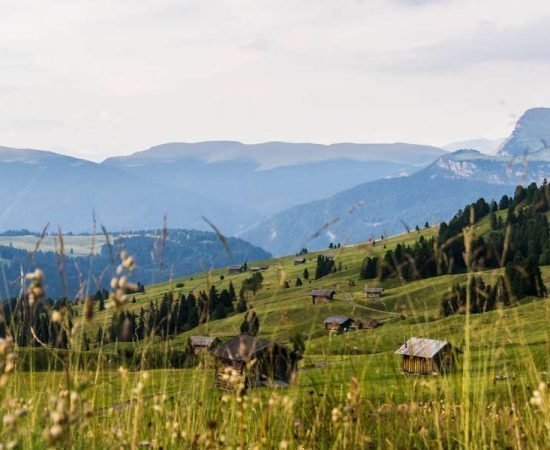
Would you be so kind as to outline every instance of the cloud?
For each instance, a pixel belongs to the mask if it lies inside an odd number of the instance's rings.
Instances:
[[[243,46],[244,48],[263,52],[267,52],[271,50],[273,46],[273,42],[271,40],[263,38],[257,38]]]
[[[460,70],[476,65],[502,61],[550,63],[550,16],[541,20],[516,27],[499,28],[486,22],[480,24],[475,32],[467,36],[448,39],[432,45],[416,47],[382,56],[371,60],[376,65],[388,70],[410,70],[417,71]]]

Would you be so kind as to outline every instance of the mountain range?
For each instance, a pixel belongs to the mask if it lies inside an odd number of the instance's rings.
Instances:
[[[48,223],[61,226],[66,231],[91,231],[94,211],[97,220],[113,231],[154,228],[160,226],[166,213],[169,226],[177,228],[210,229],[203,217],[220,226],[226,234],[233,234],[246,229],[269,215],[297,204],[323,198],[367,180],[410,174],[426,165],[445,152],[434,147],[409,144],[339,144],[333,145],[273,143],[247,145],[236,142],[220,141],[190,144],[176,143],[162,145],[125,157],[109,158],[100,164],[44,151],[0,147],[0,230],[24,228],[40,230]]]
[[[322,248],[333,242],[349,243],[379,238],[383,235],[395,234],[425,223],[437,223],[448,218],[459,206],[481,197],[491,200],[513,192],[516,185],[534,182],[541,183],[550,175],[550,150],[546,143],[550,141],[550,108],[534,108],[526,112],[519,120],[511,136],[503,142],[495,155],[484,154],[477,150],[465,149],[443,155],[425,168],[409,176],[378,180],[361,184],[320,201],[299,205],[272,216],[264,222],[241,235],[245,239],[276,254],[282,254],[298,250],[303,247]]]
[[[0,147],[0,230],[24,228],[39,230],[47,223],[75,232],[92,230],[93,217],[112,231],[158,228],[166,215],[169,227],[206,230],[213,224],[225,234],[238,236],[275,254],[292,253],[305,246],[321,248],[332,242],[354,242],[402,231],[406,228],[447,219],[460,206],[481,196],[491,199],[512,191],[517,183],[542,182],[550,173],[550,108],[533,108],[522,114],[509,138],[499,142],[479,139],[462,142],[476,148],[462,148],[451,152],[435,147],[405,143],[383,144],[361,144],[343,143],[330,145],[275,142],[248,144],[232,141],[164,144],[126,156],[109,158],[99,164],[50,152]],[[462,144],[450,144],[452,150]]]

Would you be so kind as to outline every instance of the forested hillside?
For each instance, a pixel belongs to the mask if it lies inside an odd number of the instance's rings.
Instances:
[[[5,279],[3,291],[10,296],[19,295],[21,284],[21,273],[27,273],[39,268],[44,272],[44,284],[48,296],[55,298],[64,296],[70,299],[77,297],[82,298],[88,293],[94,294],[98,289],[107,288],[116,267],[120,252],[124,249],[134,255],[138,262],[134,275],[136,282],[147,284],[163,281],[199,271],[270,257],[269,253],[242,240],[228,237],[224,243],[214,232],[187,230],[166,230],[162,231],[135,231],[123,236],[119,234],[109,237],[101,236],[103,242],[108,242],[100,246],[100,251],[86,256],[72,256],[69,248],[64,248],[62,235],[57,238],[58,244],[58,252],[40,250],[40,237],[36,236],[38,251],[30,251],[16,248],[12,246],[0,246],[0,263]]]

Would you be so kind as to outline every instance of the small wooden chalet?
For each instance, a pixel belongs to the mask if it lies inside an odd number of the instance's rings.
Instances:
[[[239,377],[244,377],[244,387],[248,388],[266,384],[288,384],[291,380],[293,374],[297,369],[297,362],[301,357],[297,352],[289,350],[283,345],[267,340],[247,335],[238,335],[210,351],[216,360],[215,385],[223,389],[233,390],[239,387],[230,379],[235,373]]]
[[[252,272],[257,272],[266,270],[270,267],[266,265],[261,265],[263,266],[253,266],[248,269]]]
[[[451,370],[455,364],[455,360],[451,345],[446,341],[422,338],[412,337],[394,353],[402,355],[402,369],[404,373],[425,374],[439,374]]]
[[[333,300],[333,298],[336,292],[333,290],[327,290],[317,289],[311,291],[312,302],[313,304],[322,303],[327,303]]]
[[[376,287],[365,287],[364,290],[365,296],[368,298],[380,298],[384,292],[384,288]]]
[[[236,274],[244,272],[245,268],[244,269],[244,265],[232,265],[228,267],[228,273],[231,274]]]
[[[294,259],[294,265],[298,265],[306,263],[306,258],[302,257],[299,257]]]
[[[219,339],[215,337],[203,336],[191,336],[188,343],[190,348],[195,355],[208,352],[211,349],[220,343]]]
[[[324,322],[325,329],[329,331],[338,333],[338,334],[349,331],[352,329],[355,329],[355,323],[353,319],[349,317],[345,316],[330,316],[325,319]]]

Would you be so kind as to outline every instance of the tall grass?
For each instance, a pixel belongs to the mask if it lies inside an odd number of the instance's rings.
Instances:
[[[83,310],[70,332],[69,350],[52,350],[42,343],[35,349],[16,348],[9,336],[0,341],[0,404],[2,448],[107,448],[284,449],[427,448],[450,449],[550,448],[550,393],[547,387],[550,372],[549,301],[544,300],[473,316],[468,314],[430,321],[391,320],[380,329],[363,331],[340,336],[318,336],[311,318],[303,334],[310,336],[297,378],[288,388],[261,388],[231,392],[217,390],[214,386],[213,361],[205,355],[194,368],[165,367],[152,370],[132,369],[113,361],[116,351],[101,346],[89,352],[78,351],[84,331],[98,325],[93,312]],[[446,335],[462,348],[457,371],[439,377],[402,375],[393,343],[405,335]],[[113,308],[120,309],[127,307],[126,291],[134,262],[129,255],[122,255],[120,267],[111,285]],[[148,338],[139,344],[141,354],[152,351],[167,355],[174,343]],[[468,266],[467,282],[471,283],[474,268],[470,266],[474,228],[473,216],[471,225],[464,233]],[[40,301],[40,273],[28,278],[26,289]],[[412,294],[406,294],[408,309],[423,318],[422,302]],[[275,307],[285,290],[275,285],[265,303]],[[275,275],[282,286],[284,276],[284,260]],[[53,312],[57,322],[67,327],[63,313]],[[288,327],[282,320],[272,328]],[[107,326],[108,316],[104,314],[102,326]]]

